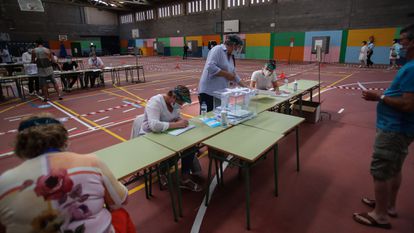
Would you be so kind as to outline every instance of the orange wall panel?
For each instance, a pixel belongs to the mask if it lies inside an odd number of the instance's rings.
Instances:
[[[292,47],[286,46],[275,46],[274,49],[274,59],[276,59],[278,61],[288,61],[289,59],[289,52],[290,54],[290,61],[299,62],[299,61],[303,61],[304,53],[304,47],[299,47],[299,46],[291,48]]]

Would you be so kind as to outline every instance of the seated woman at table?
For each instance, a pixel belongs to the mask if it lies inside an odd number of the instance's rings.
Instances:
[[[127,203],[128,192],[127,188],[118,182],[106,165],[97,157],[92,154],[78,154],[67,151],[68,143],[68,133],[63,124],[49,114],[43,113],[28,117],[21,122],[18,129],[17,139],[15,145],[15,154],[24,161],[18,166],[3,173],[0,177],[0,228],[5,228],[7,232],[88,232],[92,233],[115,232],[135,232],[135,228],[127,212],[121,206]]]
[[[77,73],[73,73],[71,74],[62,74],[61,77],[64,87],[63,91],[70,92],[73,86],[76,82],[79,77],[79,74]],[[78,64],[74,61],[72,61],[72,57],[67,55],[65,63],[62,64],[62,70],[65,71],[74,71],[78,70]],[[82,89],[84,86],[84,84],[82,79],[80,79],[81,87]]]
[[[251,78],[250,87],[254,89],[263,90],[268,90],[272,87],[276,94],[280,94],[279,87],[277,82],[277,78],[275,70],[276,68],[276,62],[273,60],[269,60],[264,66],[261,70],[254,71],[252,74]]]
[[[179,85],[165,94],[159,94],[150,98],[146,106],[143,121],[141,126],[140,135],[152,132],[163,132],[170,129],[184,128],[188,126],[188,121],[180,117],[180,109],[184,103],[191,103],[190,91],[186,86]],[[200,166],[198,165],[198,159],[194,154],[193,154],[182,157],[182,178],[180,182],[180,187],[183,188],[198,192],[202,190],[200,186],[191,179],[190,173],[200,173]],[[163,175],[162,180],[165,184],[165,179]]]

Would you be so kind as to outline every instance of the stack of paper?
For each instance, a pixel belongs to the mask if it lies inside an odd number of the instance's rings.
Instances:
[[[175,129],[168,132],[168,134],[175,136],[177,136],[185,132],[194,128],[195,128],[195,125],[189,125],[185,128]]]

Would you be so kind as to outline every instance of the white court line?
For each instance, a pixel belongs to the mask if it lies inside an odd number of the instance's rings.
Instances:
[[[70,132],[77,129],[77,127],[73,127],[75,128],[72,128],[66,131]]]
[[[204,197],[201,204],[199,208],[195,219],[191,229],[191,233],[198,233],[200,230],[201,225],[205,214],[207,209],[206,205],[205,207],[206,196],[204,196]],[[217,180],[216,176],[214,176],[210,185],[209,194],[210,200],[217,185]],[[224,172],[228,165],[228,162],[224,162],[223,165],[223,172]],[[228,155],[227,160],[229,160],[233,157]]]
[[[96,101],[98,102],[103,102],[115,99],[118,97],[113,97],[111,98],[100,100]]]
[[[124,113],[137,109],[135,108],[130,108],[132,109],[124,110],[123,113]]]
[[[95,123],[106,119],[110,117],[109,116],[105,116],[105,117],[95,120],[94,121]]]
[[[9,151],[11,152],[5,152],[7,153],[0,154],[0,158],[3,157],[9,156],[14,154],[14,151]]]
[[[113,124],[114,124],[114,122],[110,122],[105,124],[100,125],[101,127],[105,127],[110,126]],[[97,128],[99,128],[98,126]]]
[[[93,127],[85,122],[79,119],[73,115],[69,113],[61,108],[57,106],[50,101],[48,101],[49,104],[65,114],[77,121],[83,125],[89,128],[89,129],[93,129]]]
[[[344,108],[341,108],[338,112],[338,114],[341,114],[344,110]]]
[[[14,116],[5,118],[3,119],[6,120],[21,117],[19,118],[26,116],[31,115],[31,113],[27,114],[21,115],[18,116]]]
[[[9,122],[17,121],[21,119],[22,118],[13,118],[15,119],[10,119]]]

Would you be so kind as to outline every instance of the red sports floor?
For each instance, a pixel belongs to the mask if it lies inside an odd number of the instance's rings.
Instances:
[[[323,120],[316,124],[303,123],[300,129],[301,170],[298,174],[296,170],[294,134],[288,136],[279,143],[279,197],[273,197],[273,161],[271,156],[253,169],[251,175],[251,232],[316,233],[365,233],[382,231],[357,224],[352,219],[352,212],[369,211],[360,201],[361,196],[373,196],[372,181],[368,171],[375,132],[375,103],[363,101],[356,82],[360,82],[369,88],[381,90],[388,87],[396,72],[379,69],[361,69],[339,65],[323,65],[321,69],[322,91],[321,97],[322,110],[333,115],[330,120],[324,115]],[[16,129],[21,118],[26,115],[43,111],[50,112],[63,120],[66,127],[70,132],[70,143],[69,150],[80,153],[89,153],[129,139],[132,122],[135,116],[143,113],[143,101],[158,93],[164,93],[178,84],[186,85],[193,90],[193,104],[182,109],[188,118],[198,114],[196,90],[204,63],[202,59],[189,59],[184,61],[179,58],[145,57],[139,59],[139,63],[144,65],[146,82],[137,84],[126,83],[124,77],[120,87],[111,86],[109,74],[105,76],[107,87],[84,90],[75,90],[65,95],[63,101],[52,101],[50,106],[33,97],[24,103],[16,99],[11,99],[0,103],[0,173],[21,163],[12,153]],[[245,232],[245,202],[244,181],[237,179],[237,169],[227,168],[225,172],[225,186],[216,188],[205,214],[201,217],[196,218],[204,193],[183,192],[183,200],[184,216],[177,223],[173,221],[168,192],[159,190],[154,186],[154,198],[147,200],[140,184],[131,185],[129,201],[127,207],[139,232]],[[414,182],[414,172],[413,145],[403,170],[404,178],[398,202],[399,218],[390,220],[394,228],[387,232],[414,233],[414,190],[411,186]],[[280,64],[277,69],[278,74],[283,72],[292,79],[318,79],[318,70],[315,64]],[[247,81],[252,71],[262,68],[264,61],[237,60],[237,69],[240,76]],[[102,57],[105,64],[135,64],[135,57],[124,56],[120,57]],[[201,158],[205,178],[207,176],[207,157]],[[190,231],[196,224],[201,224],[200,230]]]

